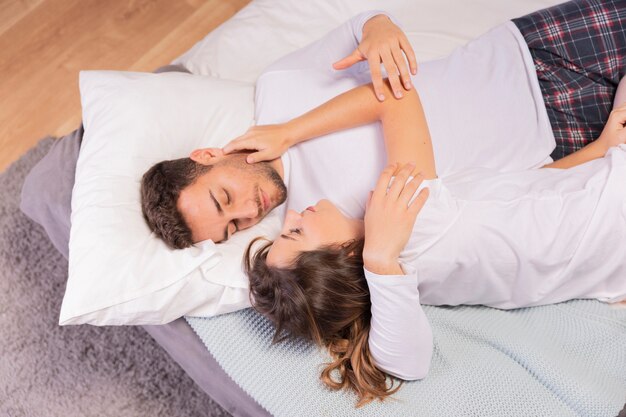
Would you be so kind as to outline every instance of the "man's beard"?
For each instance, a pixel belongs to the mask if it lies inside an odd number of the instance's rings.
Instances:
[[[255,168],[259,168],[259,175],[270,180],[270,182],[274,185],[278,192],[276,202],[276,206],[278,206],[286,200],[287,196],[287,190],[286,186],[281,177],[275,169],[271,166],[269,162],[263,162],[254,164]]]
[[[277,195],[275,207],[276,207],[285,202],[288,193],[286,186],[278,172],[272,167],[269,161],[264,161],[250,164],[245,161],[245,154],[242,154],[240,158],[232,159],[225,163],[234,165],[244,172],[254,178],[255,188],[259,187],[259,179],[267,179],[274,185],[277,190]]]

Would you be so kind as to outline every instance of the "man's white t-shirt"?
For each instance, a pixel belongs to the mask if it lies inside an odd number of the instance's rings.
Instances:
[[[510,171],[539,167],[553,161],[549,156],[556,145],[539,86],[531,57],[521,35],[513,23],[509,22],[493,29],[479,38],[456,50],[447,58],[418,64],[418,73],[411,78],[423,105],[432,140],[438,176],[442,178],[469,167],[493,168]],[[387,162],[381,126],[379,122],[315,138],[292,147],[282,158],[291,168],[291,175],[286,180],[289,191],[286,207],[300,211],[323,198],[331,200],[348,216],[363,218],[366,198]],[[371,81],[368,63],[364,60],[347,70],[339,71],[333,69],[331,64],[351,53],[359,44],[363,22],[379,12],[367,12],[355,17],[317,41],[280,59],[266,69],[258,79],[256,89],[256,124],[268,124],[286,122],[355,87]]]

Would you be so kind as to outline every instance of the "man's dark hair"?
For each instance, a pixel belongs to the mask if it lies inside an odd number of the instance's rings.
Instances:
[[[143,175],[141,183],[141,202],[143,215],[150,229],[170,247],[174,249],[182,249],[190,247],[193,243],[191,230],[177,207],[178,198],[182,190],[193,183],[197,178],[210,170],[212,166],[200,164],[189,158],[180,158],[181,159],[163,161],[154,165]]]

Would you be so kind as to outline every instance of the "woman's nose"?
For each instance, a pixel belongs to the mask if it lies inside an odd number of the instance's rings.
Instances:
[[[294,210],[288,210],[286,214],[284,225],[284,229],[296,228],[299,227],[299,226],[302,216],[301,214]]]

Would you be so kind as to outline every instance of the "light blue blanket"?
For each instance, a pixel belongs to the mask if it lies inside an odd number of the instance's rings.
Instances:
[[[430,373],[424,380],[406,383],[391,401],[377,402],[355,410],[355,396],[344,392],[330,392],[319,381],[320,365],[329,358],[324,352],[303,343],[292,343],[270,346],[273,329],[270,323],[250,309],[214,318],[186,318],[189,323],[225,371],[262,406],[276,416],[542,416],[616,417],[626,402],[626,309],[619,310],[594,300],[575,300],[555,305],[511,310],[501,310],[479,306],[440,307],[424,306],[425,311],[432,325],[435,346]]]

